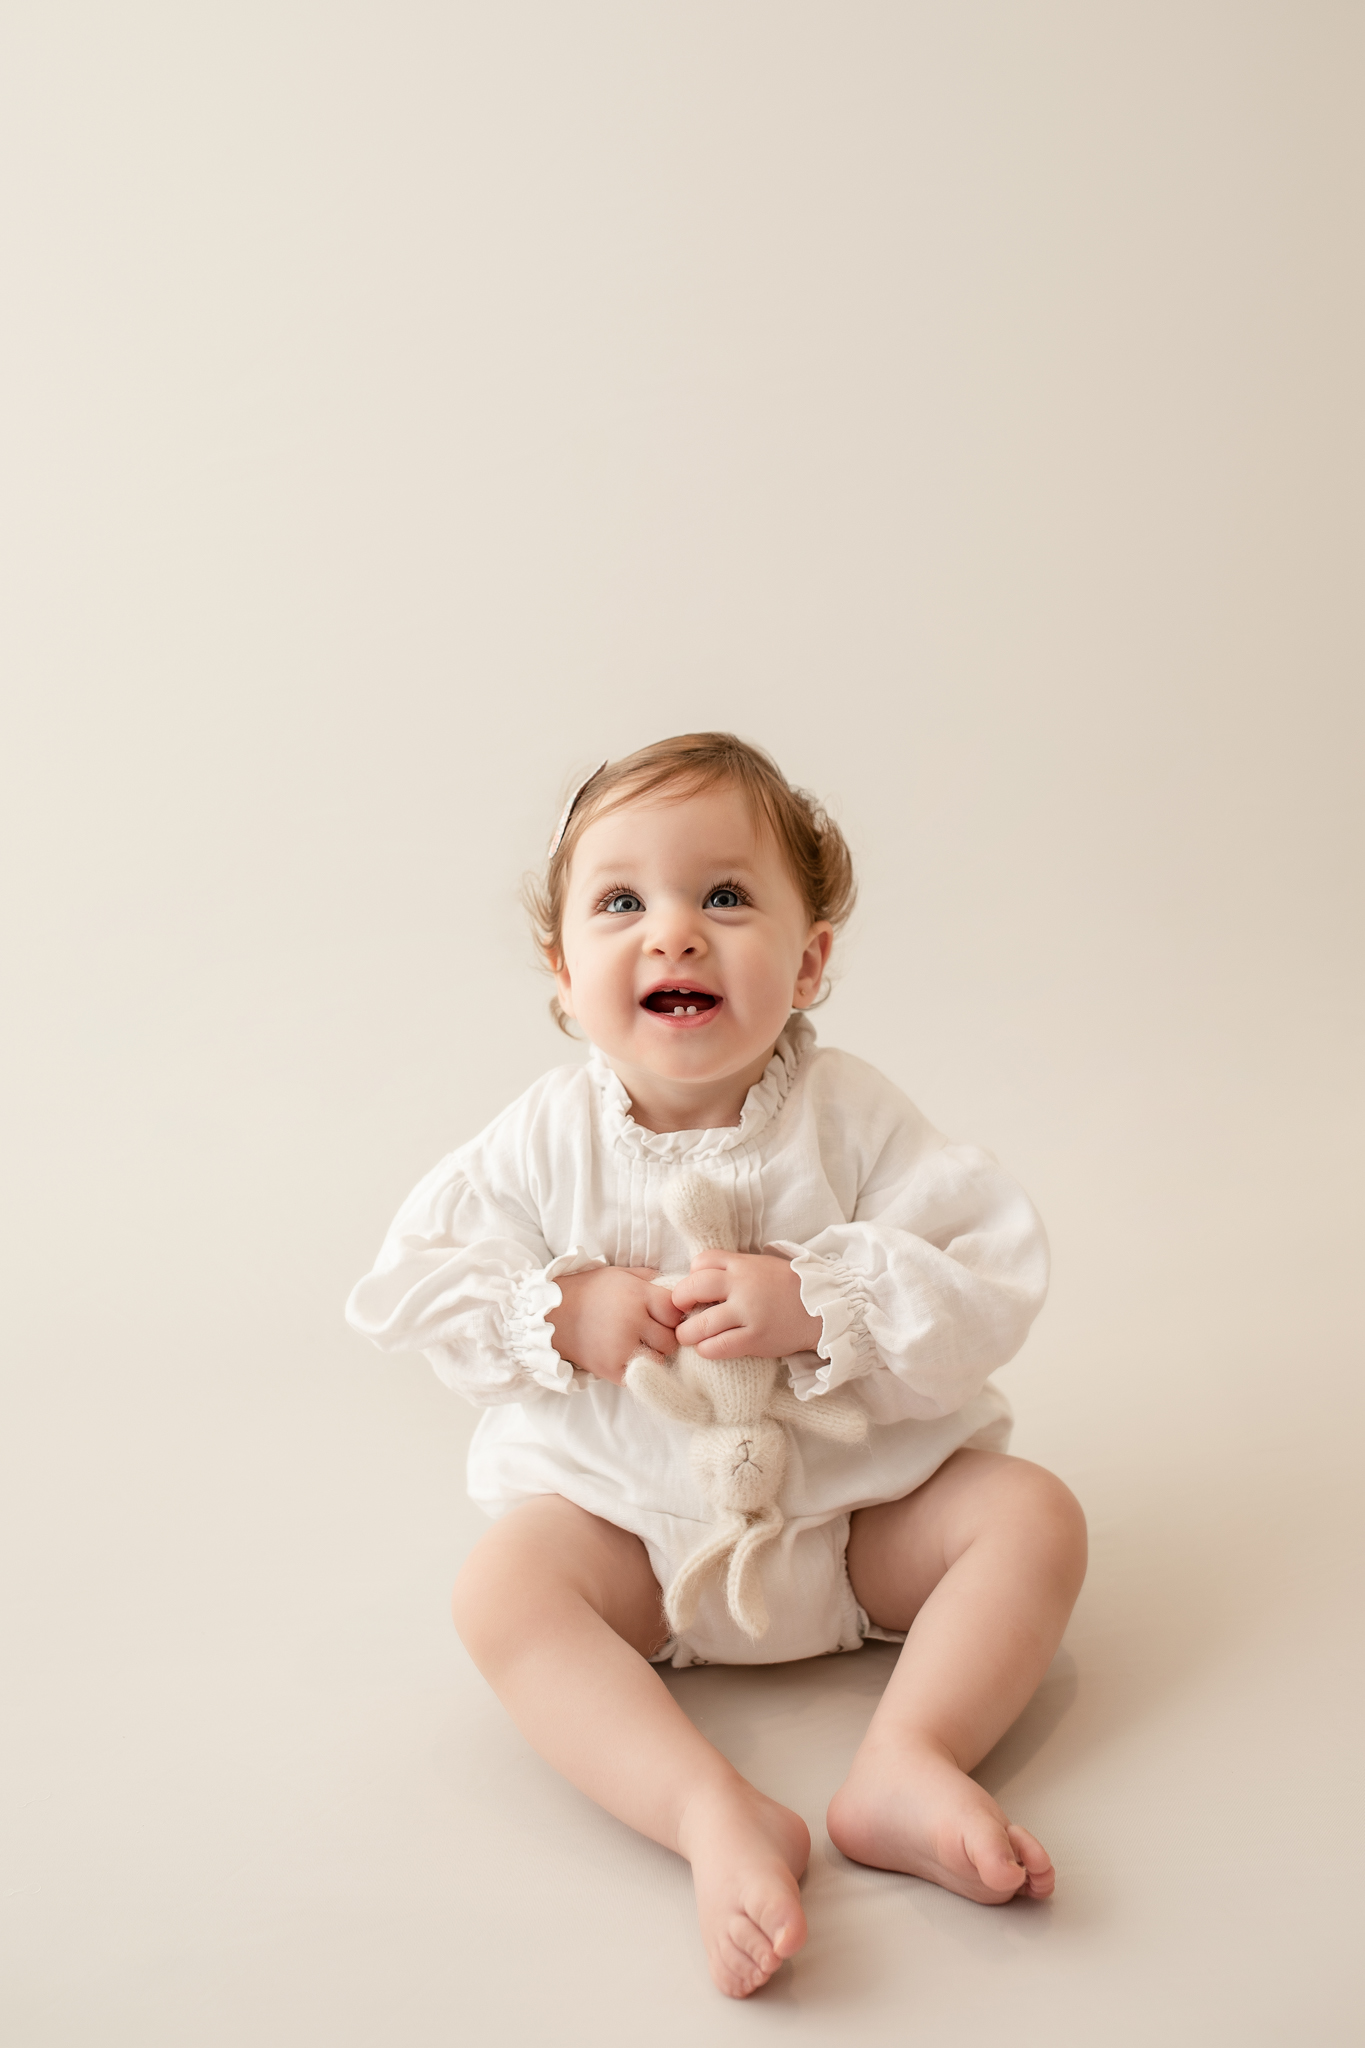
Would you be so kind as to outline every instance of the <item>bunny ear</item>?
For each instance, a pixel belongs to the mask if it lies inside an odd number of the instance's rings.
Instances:
[[[547,861],[553,859],[562,841],[575,807],[589,785],[609,763],[605,757],[575,788],[564,807],[547,849]]]
[[[700,1174],[688,1174],[681,1177],[668,1188],[664,1198],[665,1211],[694,1251],[734,1249],[734,1232],[728,1199],[716,1182]]]

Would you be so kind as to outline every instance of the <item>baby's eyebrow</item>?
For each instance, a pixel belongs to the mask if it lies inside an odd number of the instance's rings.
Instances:
[[[749,879],[755,875],[755,869],[751,858],[735,857],[723,853],[707,857],[704,873],[692,879],[713,882],[719,876]],[[581,878],[583,886],[600,886],[609,881],[625,884],[621,878],[628,875],[636,863],[628,858],[620,861],[604,861],[584,870]]]

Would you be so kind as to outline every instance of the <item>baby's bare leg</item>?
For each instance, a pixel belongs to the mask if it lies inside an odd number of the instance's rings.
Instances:
[[[704,1938],[716,1983],[730,1996],[743,1997],[760,1987],[807,1938],[797,1885],[809,1856],[809,1833],[800,1818],[751,1787],[689,1721],[646,1659],[667,1637],[659,1588],[640,1540],[555,1495],[530,1501],[494,1524],[465,1565],[455,1591],[455,1621],[467,1648],[527,1739],[556,1769],[608,1811],[691,1862]]]
[[[994,1800],[967,1775],[1023,1710],[1055,1653],[1085,1572],[1085,1527],[1079,1506],[1061,1482],[1037,1466],[1000,1454],[960,1451],[914,1494],[853,1515],[848,1552],[849,1575],[857,1598],[877,1625],[910,1633],[848,1778],[828,1809],[831,1839],[853,1860],[923,1876],[982,1903],[1002,1903],[1017,1894],[1046,1897],[1055,1884],[1051,1861],[1032,1835],[1010,1823]]]

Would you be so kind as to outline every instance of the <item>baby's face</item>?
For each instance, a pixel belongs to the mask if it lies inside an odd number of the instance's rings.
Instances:
[[[771,833],[757,827],[740,790],[724,786],[680,799],[663,795],[626,804],[587,825],[575,850],[566,894],[562,960],[556,975],[560,1003],[604,1053],[635,1098],[654,1080],[673,1092],[694,1087],[707,1100],[733,1083],[736,1115],[744,1093],[760,1076],[793,1006],[804,1007],[817,995],[832,937],[828,923],[813,924]]]

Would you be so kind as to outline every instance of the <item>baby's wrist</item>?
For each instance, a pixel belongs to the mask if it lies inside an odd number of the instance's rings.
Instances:
[[[806,1307],[801,1291],[800,1280],[790,1259],[783,1260],[789,1278],[787,1296],[790,1319],[794,1327],[800,1327],[809,1339],[799,1349],[814,1349],[823,1335],[823,1321],[821,1316],[811,1313]]]
[[[803,1311],[798,1324],[794,1318],[792,1334],[799,1334],[801,1341],[788,1345],[788,1353],[799,1351],[816,1351],[823,1337],[823,1320],[819,1317],[810,1315]]]

